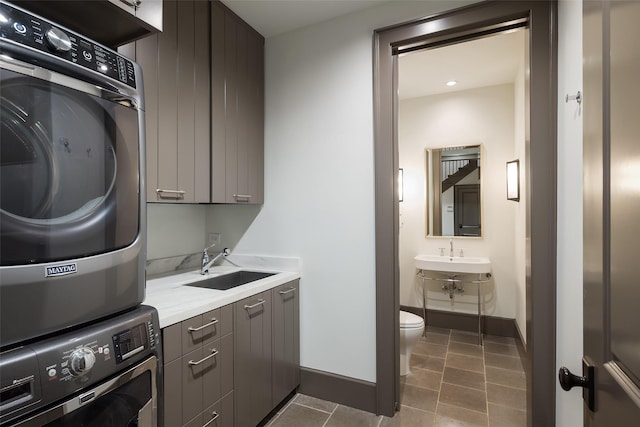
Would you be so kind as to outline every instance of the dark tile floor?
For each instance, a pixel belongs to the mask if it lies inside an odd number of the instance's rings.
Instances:
[[[350,427],[354,426],[389,427],[393,426],[412,427],[424,426],[435,427],[513,427],[526,426],[526,378],[514,338],[485,336],[483,348],[477,345],[477,335],[453,330],[427,327],[427,337],[422,337],[415,347],[411,360],[411,373],[401,380],[401,408],[392,419],[300,394],[291,399],[268,423],[267,427]]]

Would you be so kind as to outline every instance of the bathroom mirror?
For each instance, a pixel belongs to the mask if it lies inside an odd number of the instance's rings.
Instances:
[[[426,149],[426,237],[439,236],[482,237],[481,219],[482,205],[481,176],[481,145],[462,146]]]

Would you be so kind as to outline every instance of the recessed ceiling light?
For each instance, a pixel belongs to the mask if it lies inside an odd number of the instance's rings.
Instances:
[[[457,83],[457,81],[453,80],[449,80],[451,81],[447,81],[446,84],[448,86],[455,86]]]

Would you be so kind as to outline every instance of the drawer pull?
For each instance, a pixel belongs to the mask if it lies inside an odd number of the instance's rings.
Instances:
[[[188,330],[189,333],[197,332],[202,330],[210,326],[212,326],[218,323],[218,321],[216,318],[212,318],[212,321],[206,324],[199,327],[189,327]]]
[[[292,287],[287,290],[285,291],[279,291],[280,296],[281,295],[285,295],[295,291],[295,287]]]
[[[216,349],[212,349],[212,354],[211,354],[196,362],[189,360],[188,363],[191,366],[196,366],[200,364],[217,355],[220,352]]]
[[[156,192],[159,198],[171,197],[172,198],[179,199],[183,199],[185,194],[185,191],[181,190],[175,190],[161,189],[157,188]]]
[[[207,427],[212,423],[219,418],[219,413],[218,413],[215,411],[213,411],[211,415],[212,415],[212,419],[207,422],[207,423],[203,425],[203,427]]]
[[[236,200],[241,199],[247,200],[247,201],[251,199],[252,197],[251,195],[241,194],[233,194],[233,196]]]
[[[265,300],[261,299],[259,299],[257,303],[250,305],[244,305],[244,308],[248,310],[248,309],[252,309],[264,304],[265,302]]]

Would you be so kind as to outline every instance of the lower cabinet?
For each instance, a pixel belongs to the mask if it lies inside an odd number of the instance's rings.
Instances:
[[[252,296],[163,329],[164,385],[163,407],[160,416],[160,426],[171,427],[255,427],[284,399],[297,388],[300,382],[299,355],[299,281],[295,280],[272,289]]]
[[[165,427],[195,426],[222,427],[234,427],[233,394],[234,350],[233,325],[233,307],[228,305],[163,329],[164,383],[163,408],[160,419]]]
[[[234,330],[236,367],[234,386],[236,403],[235,410],[237,427],[254,427],[265,417],[300,384],[299,353],[299,281],[296,280],[234,303]]]
[[[272,337],[271,331],[272,304],[271,291],[267,291],[239,301],[234,304],[236,369],[234,382],[236,403],[235,404],[236,426],[241,427],[255,427],[262,419],[268,415],[272,407],[272,395],[271,391],[272,373],[271,355],[272,345],[271,341]]]
[[[300,385],[299,338],[299,281],[294,281],[272,289],[273,310],[272,325],[272,407],[276,406]]]

